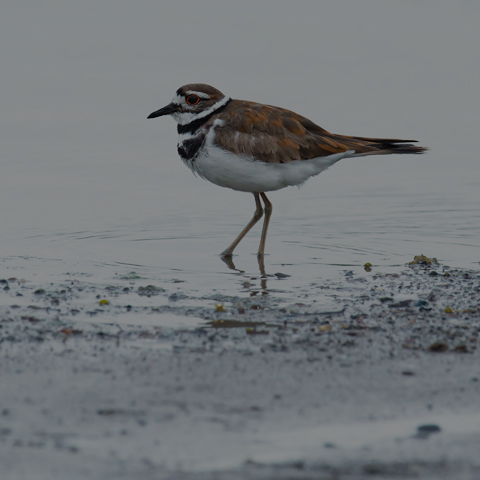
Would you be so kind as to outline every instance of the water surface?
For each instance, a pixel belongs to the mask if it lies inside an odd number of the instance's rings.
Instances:
[[[2,276],[52,281],[68,273],[87,274],[100,283],[133,271],[153,281],[177,279],[196,294],[242,294],[245,277],[259,275],[256,255],[261,227],[255,227],[236,249],[235,266],[246,274],[230,270],[218,256],[251,218],[254,208],[253,196],[223,189],[194,178],[176,155],[175,123],[170,119],[146,120],[147,114],[167,103],[181,83],[200,81],[210,82],[231,96],[285,106],[305,115],[335,133],[417,139],[431,150],[425,155],[346,159],[300,188],[290,188],[270,194],[274,209],[267,245],[266,272],[290,274],[281,287],[290,292],[354,268],[359,272],[366,261],[383,270],[399,267],[422,253],[454,267],[478,268],[480,182],[476,144],[479,104],[476,82],[480,68],[476,58],[479,35],[475,20],[480,12],[479,4],[445,5],[440,9],[414,5],[390,6],[371,1],[361,7],[348,1],[349,19],[340,5],[321,6],[308,1],[301,10],[287,2],[266,2],[259,7],[209,3],[199,10],[194,3],[162,4],[145,2],[142,9],[107,2],[57,7],[56,3],[9,5],[1,16],[4,46],[1,175],[0,179]],[[183,15],[187,8],[195,8],[196,15]],[[334,21],[342,17],[341,31]]]

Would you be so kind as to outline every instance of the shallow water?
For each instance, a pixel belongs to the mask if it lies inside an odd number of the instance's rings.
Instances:
[[[477,90],[478,63],[469,61],[476,54],[478,5],[445,7],[443,11],[388,7],[364,9],[351,2],[351,18],[342,30],[342,41],[331,42],[338,29],[328,19],[342,17],[343,7],[330,5],[326,11],[312,2],[301,11],[286,2],[272,19],[268,8],[255,12],[263,19],[262,30],[254,29],[246,40],[240,19],[254,22],[247,10],[233,5],[228,12],[214,6],[198,14],[199,23],[189,22],[182,41],[172,42],[184,20],[183,7],[170,5],[168,11],[151,1],[139,13],[128,7],[95,9],[95,16],[87,4],[60,9],[48,1],[43,8],[10,6],[2,18],[7,53],[5,61],[2,167],[0,182],[2,277],[22,277],[29,281],[63,281],[66,274],[85,275],[94,283],[110,282],[133,271],[151,283],[180,279],[183,291],[199,296],[217,292],[229,295],[248,295],[242,285],[246,278],[260,276],[256,256],[261,228],[257,225],[236,249],[235,266],[245,274],[229,269],[218,256],[250,219],[255,206],[251,195],[223,189],[194,178],[175,154],[176,134],[172,119],[146,120],[148,113],[169,102],[176,88],[187,81],[208,81],[232,96],[281,105],[302,113],[337,133],[417,139],[432,150],[425,155],[346,159],[310,181],[301,189],[291,188],[270,194],[274,209],[266,251],[266,274],[283,273],[291,277],[267,279],[268,286],[292,295],[312,283],[342,275],[347,268],[361,273],[363,263],[372,262],[375,271],[394,269],[422,253],[458,268],[478,268],[480,179],[475,149],[479,110]],[[287,18],[305,27],[293,36],[277,29],[277,22]],[[278,70],[286,51],[293,68]],[[128,33],[115,27],[128,19],[131,24]],[[397,23],[388,27],[380,20],[395,16]],[[228,32],[228,42],[221,46],[217,37]],[[401,62],[387,60],[390,54],[409,59]],[[329,42],[328,52],[316,47],[323,42]],[[20,24],[25,35],[16,34]]]
[[[260,276],[255,252],[258,246],[260,230],[258,226],[241,242],[233,259],[236,267],[246,273],[231,270],[218,256],[250,218],[254,204],[252,196],[219,188],[193,177],[177,158],[153,158],[149,162],[129,171],[94,170],[82,179],[68,180],[67,175],[36,173],[2,175],[1,195],[8,201],[6,228],[2,229],[3,276],[45,282],[65,279],[65,274],[87,275],[90,281],[110,283],[117,277],[134,272],[151,283],[178,280],[183,292],[207,295],[216,292],[228,295],[245,295],[244,280]],[[335,277],[350,269],[360,273],[365,262],[371,262],[375,271],[388,271],[403,265],[421,253],[437,258],[443,264],[466,268],[478,268],[479,213],[477,207],[479,184],[465,175],[429,175],[427,165],[433,161],[427,157],[387,158],[379,160],[360,159],[343,163],[313,179],[302,189],[293,188],[270,195],[274,207],[265,260],[266,274],[282,273],[291,276],[280,280],[274,277],[267,286],[291,292],[323,279]],[[173,128],[168,121],[159,128]]]

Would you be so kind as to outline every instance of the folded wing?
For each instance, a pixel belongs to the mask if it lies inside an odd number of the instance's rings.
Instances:
[[[417,154],[425,152],[426,148],[412,145],[416,140],[387,139],[347,136],[333,134],[325,130],[308,119],[286,109],[239,100],[234,100],[228,105],[224,114],[228,119],[224,125],[216,127],[215,143],[221,148],[236,154],[250,157],[269,163],[286,163],[296,160],[305,160],[337,154],[351,150],[356,151],[352,156],[396,154]]]

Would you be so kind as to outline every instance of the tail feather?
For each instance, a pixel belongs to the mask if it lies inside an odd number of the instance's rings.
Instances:
[[[414,145],[411,143],[417,143],[416,140],[391,139],[349,136],[350,141],[348,147],[355,150],[354,156],[379,155],[394,154],[421,154],[426,152],[429,148]]]

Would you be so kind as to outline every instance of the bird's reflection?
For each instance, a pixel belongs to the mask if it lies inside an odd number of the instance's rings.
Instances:
[[[267,285],[267,281],[268,277],[265,270],[264,256],[257,256],[258,265],[260,274],[260,283],[262,292],[262,296],[268,294]],[[231,256],[220,256],[221,260],[226,264],[229,269],[236,271],[240,273],[245,273],[245,271],[237,268],[236,267]]]

